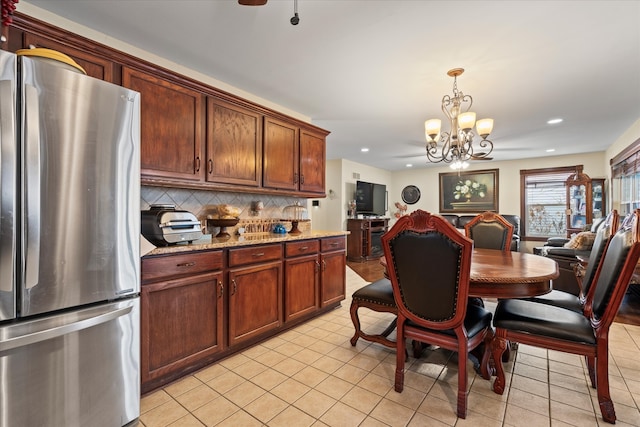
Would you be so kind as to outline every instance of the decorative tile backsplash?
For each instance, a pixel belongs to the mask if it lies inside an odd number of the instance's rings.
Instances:
[[[189,211],[196,215],[204,225],[208,208],[214,205],[227,204],[237,207],[241,209],[239,226],[264,222],[270,224],[278,221],[283,218],[283,208],[299,202],[306,207],[306,199],[293,197],[259,194],[217,192],[213,191],[182,189],[147,186],[141,186],[141,210],[145,210],[154,204],[166,204],[175,205],[176,209]],[[303,231],[310,228],[310,222],[302,221],[299,228]],[[257,206],[257,202],[262,202],[262,209],[257,211],[251,209]],[[309,218],[305,215],[304,220]]]

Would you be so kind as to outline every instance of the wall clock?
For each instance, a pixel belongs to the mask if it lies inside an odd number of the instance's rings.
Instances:
[[[420,199],[420,195],[421,195],[420,191],[417,187],[413,185],[410,185],[405,187],[402,191],[402,199],[405,203],[410,204],[414,204]]]

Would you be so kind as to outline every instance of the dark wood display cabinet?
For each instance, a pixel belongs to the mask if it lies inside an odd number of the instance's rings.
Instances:
[[[366,218],[364,219],[348,219],[347,229],[350,233],[347,239],[347,257],[349,261],[363,262],[381,257],[383,254],[380,238],[388,229],[388,218]]]

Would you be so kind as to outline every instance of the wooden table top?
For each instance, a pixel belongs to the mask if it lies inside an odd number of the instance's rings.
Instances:
[[[559,276],[558,264],[550,258],[537,255],[517,252],[475,248],[472,255],[469,292],[470,296],[489,298],[519,298],[540,295],[547,293],[552,289],[551,281]],[[380,261],[386,267],[386,260],[383,256]]]

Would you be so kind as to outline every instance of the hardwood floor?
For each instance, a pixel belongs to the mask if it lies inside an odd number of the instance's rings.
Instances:
[[[623,301],[615,321],[621,323],[636,325],[640,325],[640,284],[635,284],[630,286],[628,291]],[[374,260],[363,262],[347,262],[347,265],[367,282],[372,282],[381,278],[384,276],[384,271],[382,266],[378,260]]]

